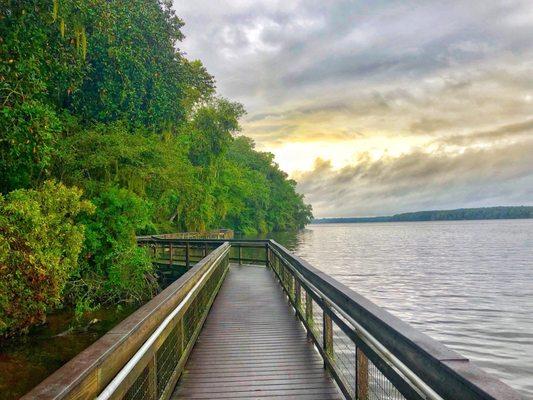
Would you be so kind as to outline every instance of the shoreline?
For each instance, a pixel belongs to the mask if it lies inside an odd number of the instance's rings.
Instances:
[[[478,220],[533,219],[533,206],[499,206],[497,207],[467,208],[443,210],[431,210],[401,213],[385,216],[363,217],[333,217],[317,218],[311,221],[310,224],[341,223],[368,223],[391,222],[416,222],[439,221],[457,221]]]

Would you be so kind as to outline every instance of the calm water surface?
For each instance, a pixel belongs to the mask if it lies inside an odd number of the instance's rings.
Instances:
[[[136,310],[137,306],[102,308],[96,311],[88,313],[81,321],[75,322],[73,310],[59,311],[47,317],[47,324],[33,328],[28,335],[0,344],[0,400],[13,400],[19,398],[76,355],[94,342],[123,319]]]
[[[316,266],[417,328],[458,351],[520,391],[529,399],[533,398],[533,220],[509,220],[505,221],[474,221],[312,225],[297,234],[277,234],[274,238],[290,248]],[[72,319],[71,312],[61,312],[49,317],[47,325],[33,329],[29,336],[0,347],[0,399],[16,399],[90,344],[133,311],[135,307],[119,310],[100,310],[87,316],[87,321],[94,319],[98,323],[78,326],[71,333]]]
[[[316,267],[332,275],[340,281],[413,326],[468,357],[478,365],[520,391],[528,398],[533,399],[533,220],[501,220],[497,221],[457,221],[311,225],[292,239],[286,237],[278,238]]]

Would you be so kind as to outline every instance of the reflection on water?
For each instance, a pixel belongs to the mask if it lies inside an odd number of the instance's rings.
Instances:
[[[478,365],[522,392],[526,397],[533,398],[533,220],[496,220],[490,221],[457,221],[311,225],[296,235],[275,238],[312,264],[417,328],[468,357]]]
[[[110,309],[101,309],[90,313],[75,325],[73,325],[73,311],[61,311],[47,317],[47,324],[32,329],[27,336],[4,343],[0,350],[0,399],[17,399],[24,394],[76,355],[95,341],[136,309],[136,307],[124,307],[120,309],[114,307]]]

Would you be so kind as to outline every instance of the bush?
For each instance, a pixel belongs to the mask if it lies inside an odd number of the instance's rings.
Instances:
[[[47,180],[41,188],[33,190],[15,190],[5,197],[0,196],[0,335],[4,336],[26,331],[32,325],[44,322],[46,313],[60,304],[62,291],[72,272],[76,270],[79,256],[84,241],[84,226],[77,220],[81,214],[92,212],[94,208],[90,202],[81,200],[82,191],[76,188],[68,188],[62,184]]]
[[[137,247],[135,232],[146,232],[152,230],[150,204],[130,191],[122,188],[110,187],[102,190],[100,195],[92,199],[97,211],[85,219],[86,229],[86,238],[79,268],[69,283],[67,293],[69,300],[77,305],[79,311],[101,304],[116,304],[124,302],[137,302],[151,298],[157,288],[156,282],[150,257],[145,250]]]
[[[67,185],[82,188],[85,196],[96,206],[96,212],[78,221],[77,216],[90,205],[80,200],[80,191],[50,182],[41,189],[14,192],[0,202],[0,334],[26,328],[43,320],[45,312],[65,301],[76,305],[77,314],[97,305],[146,300],[156,289],[150,258],[136,245],[135,234],[191,230],[202,231],[223,227],[250,233],[300,228],[311,219],[311,211],[295,189],[296,185],[273,161],[273,154],[257,152],[251,139],[236,136],[244,110],[240,104],[217,97],[214,80],[199,61],[189,61],[179,49],[182,23],[167,0],[132,0],[125,2],[102,0],[8,0],[0,8],[0,104],[0,193],[37,187],[52,176]]]

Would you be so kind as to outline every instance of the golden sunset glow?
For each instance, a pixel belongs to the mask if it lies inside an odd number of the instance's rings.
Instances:
[[[531,204],[533,197],[533,94],[533,18],[533,4],[527,1],[497,2],[370,2],[336,1],[324,3],[303,1],[285,2],[263,0],[256,2],[215,2],[175,3],[175,7],[188,23],[183,30],[191,37],[183,42],[185,53],[201,58],[217,78],[221,93],[242,102],[249,112],[242,122],[243,133],[253,138],[260,150],[272,152],[280,166],[297,180],[299,189],[313,205],[316,216],[365,215],[417,210],[422,207],[481,206],[509,204]],[[457,180],[449,179],[450,171],[454,171]]]

